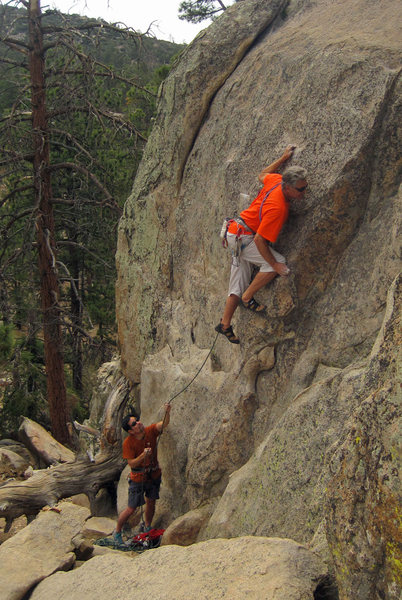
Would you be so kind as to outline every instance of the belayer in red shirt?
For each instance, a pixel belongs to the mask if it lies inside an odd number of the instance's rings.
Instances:
[[[168,402],[165,406],[166,413],[164,420],[145,427],[136,414],[127,415],[122,422],[122,428],[129,434],[123,443],[123,451],[122,455],[127,461],[131,468],[128,499],[128,507],[120,513],[115,531],[113,535],[115,542],[123,544],[121,531],[124,524],[137,508],[145,504],[145,513],[144,518],[146,531],[150,530],[152,521],[155,511],[156,500],[159,499],[159,493],[161,482],[161,470],[159,466],[157,455],[157,439],[169,423],[171,406]]]

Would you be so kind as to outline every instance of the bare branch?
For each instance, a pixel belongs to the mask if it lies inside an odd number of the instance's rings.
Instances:
[[[69,142],[71,143],[94,164],[96,164],[99,168],[104,169],[103,165],[94,157],[80,144],[78,140],[67,131],[55,128],[51,128],[52,133],[57,133],[66,137]],[[58,146],[67,147],[59,142],[51,140],[51,143]]]
[[[100,72],[92,72],[91,75],[97,77],[109,77],[114,80],[120,81],[138,89],[146,93],[155,99],[158,95],[156,94],[132,80],[116,74],[110,69],[109,72],[102,73]],[[62,74],[65,75],[84,75],[87,73],[85,71],[77,70],[49,70],[47,73],[48,76],[53,76]],[[106,66],[96,61],[93,61],[95,65],[103,67],[108,70]]]
[[[71,286],[78,301],[81,307],[82,311],[86,313],[91,327],[92,328],[94,327],[89,314],[86,310],[76,286],[75,283],[74,279],[70,273],[70,272],[66,265],[62,262],[58,260],[57,263],[59,265],[64,269],[66,273]],[[73,326],[75,327],[76,325],[74,322]]]
[[[23,42],[17,39],[9,38],[1,38],[0,41],[7,45],[10,48],[27,56],[29,54],[29,50],[30,50],[29,46]]]
[[[100,431],[87,425],[80,424],[79,422],[73,420],[73,424],[75,428],[79,431],[83,431],[87,433],[96,437],[100,437]]]
[[[74,163],[68,162],[64,162],[48,166],[51,172],[62,169],[69,169],[74,170],[83,174],[93,181],[93,182],[102,192],[105,195],[107,202],[104,201],[99,204],[106,205],[110,206],[116,210],[120,214],[122,214],[122,211],[115,201],[113,197],[93,173],[81,165]]]
[[[117,27],[118,23],[108,23],[104,21],[91,21],[83,24],[74,26],[72,32],[78,32],[87,31],[93,29],[101,29],[101,30],[117,32],[123,36],[129,37],[138,43],[145,34],[139,33],[130,27],[126,27],[123,23],[120,23],[125,28]],[[44,34],[63,33],[71,33],[71,29],[67,31],[65,26],[44,26],[43,29]],[[56,14],[61,15],[60,11],[54,10],[56,11],[49,11],[43,16],[45,17],[51,14]]]
[[[30,7],[29,6],[29,4],[28,0],[18,0],[18,2],[24,6],[26,8]]]
[[[135,126],[125,119],[123,113],[117,113],[98,108],[91,104],[87,100],[87,107],[77,106],[65,108],[53,111],[48,116],[50,120],[58,116],[72,112],[83,112],[88,113],[88,110],[98,117],[102,116],[103,117],[124,129],[125,129],[131,134],[135,134],[140,139],[145,142],[147,142],[147,138],[138,131]]]
[[[23,121],[28,121],[31,119],[32,115],[31,111],[20,111],[20,112],[9,115],[7,115],[0,119],[0,122],[2,122],[17,118],[18,118]]]
[[[34,188],[33,184],[31,185],[24,186],[17,188],[14,189],[1,199],[0,203],[0,207],[4,205],[9,199],[15,195]]]
[[[90,56],[80,51],[72,44],[65,40],[61,40],[57,43],[64,46],[69,50],[78,58],[86,63],[90,62],[92,66],[98,66],[106,72],[102,73],[92,71],[90,75],[97,76],[109,77],[111,78],[126,83],[143,91],[153,97],[156,97],[156,94],[141,86],[135,81],[116,74],[111,68]],[[85,72],[73,70],[73,71],[63,71],[63,73],[70,74],[85,74]],[[60,71],[54,71],[50,70],[47,74],[51,75],[60,73]]]
[[[20,68],[20,67],[27,68],[28,70],[28,66],[26,62],[20,62],[20,63],[14,60],[4,57],[0,57],[0,62],[12,65],[12,66]]]
[[[31,207],[14,216],[4,227],[2,231],[3,234],[10,229],[15,222],[28,215],[34,216],[33,215],[34,211]],[[11,216],[9,215],[2,215],[0,218],[4,219]]]
[[[17,161],[25,161],[32,162],[34,157],[34,155],[32,154],[20,155],[16,152],[14,152],[10,150],[3,149],[3,153],[4,152],[8,154],[11,154],[11,157],[0,161],[0,166],[6,165]]]
[[[75,242],[68,240],[60,240],[58,241],[57,242],[57,246],[62,245],[68,245],[79,248],[80,249],[86,252],[92,256],[99,262],[101,263],[109,269],[114,271],[114,268],[105,261],[98,256],[93,252],[86,247],[76,242]]]

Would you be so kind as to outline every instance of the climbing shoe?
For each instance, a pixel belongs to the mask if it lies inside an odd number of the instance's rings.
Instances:
[[[242,303],[244,307],[252,311],[257,313],[261,313],[265,311],[266,310],[266,306],[259,303],[253,298],[250,301],[246,302],[243,301]]]
[[[121,532],[118,532],[114,531],[113,534],[113,539],[116,544],[124,545],[122,544],[124,544]]]
[[[234,344],[238,344],[241,342],[240,341],[236,336],[233,331],[232,327],[230,325],[228,328],[224,329],[222,323],[220,323],[215,327],[215,331],[225,336],[229,341],[230,342]]]

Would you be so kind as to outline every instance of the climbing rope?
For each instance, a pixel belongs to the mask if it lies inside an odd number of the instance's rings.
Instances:
[[[172,397],[167,403],[169,404],[177,397],[187,389],[188,389],[193,382],[197,377],[206,363],[208,359],[212,352],[216,342],[219,335],[219,332],[218,332],[212,345],[211,348],[208,353],[201,366],[195,375],[189,383],[181,390]]]
[[[212,352],[216,343],[219,333],[218,332],[210,349],[206,357],[198,370],[194,376],[188,384],[168,400],[166,404],[171,405],[172,401],[188,389],[198,376],[206,363]],[[160,434],[157,439],[156,443],[155,448],[151,455],[151,464],[155,455],[156,456],[159,443],[164,430],[166,419],[168,412],[166,409],[162,423],[162,428]],[[143,505],[141,505],[140,514],[141,525],[142,525],[145,532],[145,525],[143,513]],[[144,492],[144,479],[142,482],[142,495]],[[145,465],[143,473],[145,475]]]

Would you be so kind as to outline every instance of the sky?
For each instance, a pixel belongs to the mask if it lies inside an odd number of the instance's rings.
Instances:
[[[152,31],[156,38],[181,43],[189,43],[200,31],[208,26],[210,21],[195,25],[178,19],[178,9],[181,0],[42,0],[41,5],[43,12],[47,7],[56,8],[65,14],[79,14],[95,18],[101,17],[108,22],[121,22],[137,31],[145,32],[153,21]]]

